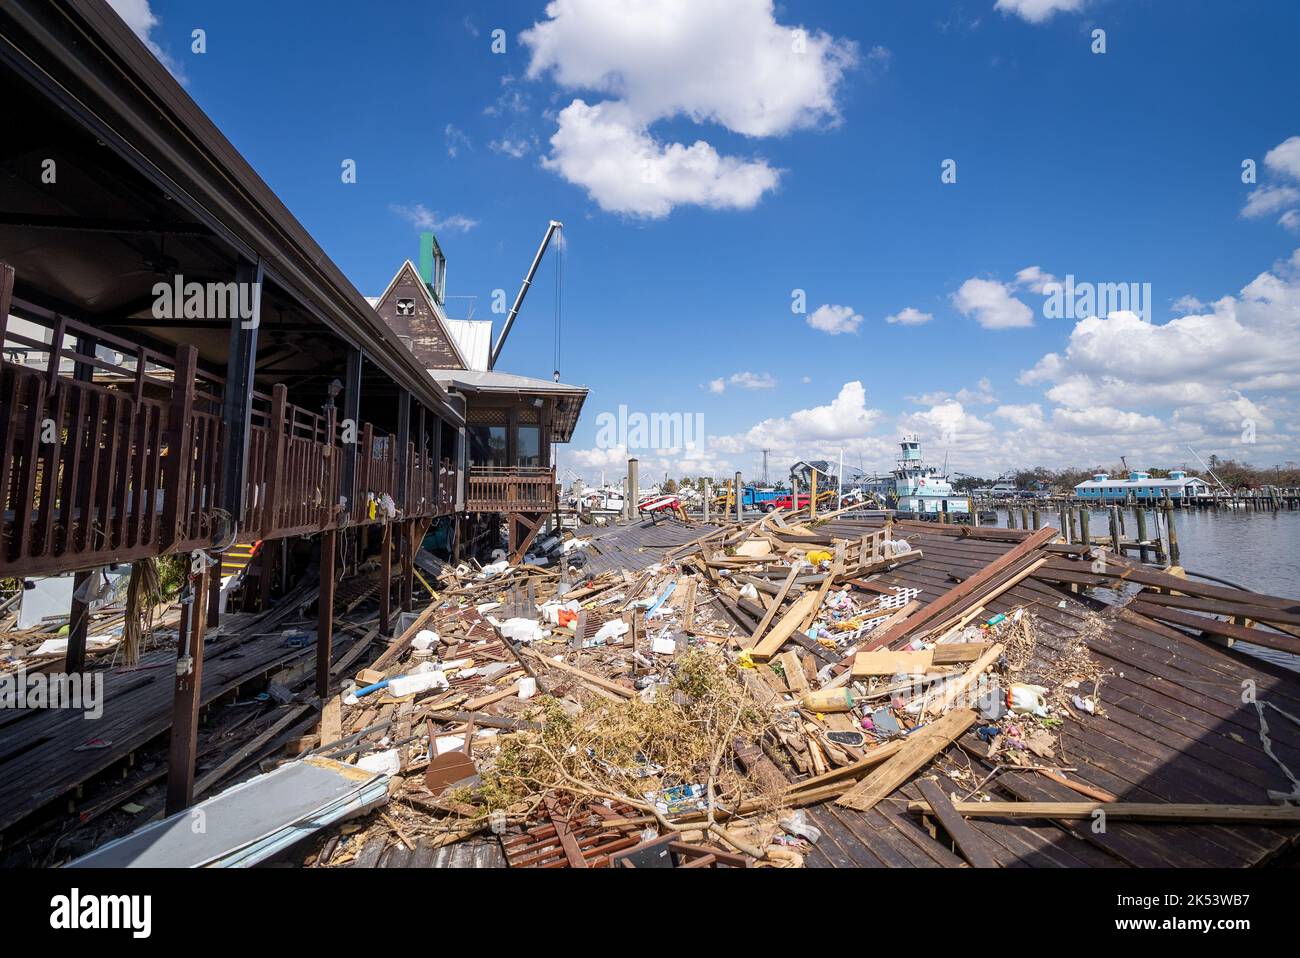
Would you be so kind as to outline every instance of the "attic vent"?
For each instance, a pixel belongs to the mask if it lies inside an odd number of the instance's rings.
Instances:
[[[415,315],[415,302],[414,298],[398,298],[396,302],[396,313],[400,316],[411,316]]]

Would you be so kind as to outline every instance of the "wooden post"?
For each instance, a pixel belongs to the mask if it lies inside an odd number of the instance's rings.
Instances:
[[[166,814],[170,815],[182,811],[192,803],[197,749],[197,729],[201,704],[201,689],[204,654],[205,606],[207,591],[204,587],[203,575],[189,575],[186,587],[189,593],[189,602],[183,605],[180,626],[181,644],[178,650],[169,748]]]
[[[180,538],[179,524],[183,505],[188,513],[188,503],[181,503],[187,496],[193,464],[191,419],[193,409],[195,376],[197,371],[197,349],[191,345],[181,344],[177,349],[167,432],[167,452],[164,483],[165,488],[160,543],[164,553]]]
[[[1111,505],[1109,520],[1113,552],[1118,556],[1122,556],[1122,535],[1120,530],[1119,505]]]
[[[817,470],[815,467],[811,469],[810,492],[810,521],[816,520],[817,492]],[[738,482],[738,496],[739,494],[739,480]],[[740,517],[738,509],[738,521]]]
[[[401,611],[410,613],[413,609],[414,569],[414,560],[419,544],[416,540],[417,530],[417,520],[411,519],[403,524],[401,556]]]
[[[222,427],[221,500],[232,525],[237,527],[242,520],[246,490],[252,396],[257,349],[263,275],[262,263],[251,263],[241,257],[237,264],[235,281],[240,288],[251,287],[251,316],[245,317],[235,315],[231,320],[226,379],[222,396]]]
[[[383,525],[383,533],[380,547],[379,588],[379,629],[381,635],[391,636],[391,602],[392,542],[392,524],[386,521]],[[322,560],[322,576],[324,565]]]
[[[707,524],[710,520],[710,505],[711,483],[708,478],[702,480],[703,484],[703,510],[702,521]]]
[[[1090,529],[1090,512],[1089,507],[1085,504],[1079,509],[1080,541],[1090,549],[1092,544]]]
[[[316,663],[316,692],[322,701],[328,696],[330,681],[330,666],[332,649],[333,610],[335,587],[335,557],[337,542],[337,530],[331,529],[321,533],[320,554],[320,584],[318,602],[318,617]]]
[[[270,412],[266,474],[267,479],[266,500],[262,533],[264,538],[269,538],[282,527],[279,514],[284,475],[286,437],[284,428],[287,409],[287,386],[278,383],[273,386]]]
[[[1041,514],[1038,506],[1034,506],[1032,513],[1033,529],[1038,530],[1041,526]]]
[[[78,600],[74,595],[90,580],[91,571],[79,571],[74,574],[73,583],[74,596],[71,603],[67,649],[65,663],[65,672],[70,675],[84,671],[85,667],[86,646],[90,616],[89,608],[87,604]]]
[[[213,553],[214,563],[207,573],[207,587],[208,591],[207,602],[206,627],[215,629],[219,624],[219,608],[221,584],[221,555]]]
[[[1149,550],[1145,544],[1147,540],[1147,525],[1145,513],[1143,506],[1139,505],[1135,507],[1136,528],[1139,541],[1144,544],[1140,547],[1140,560],[1144,563],[1148,561]]]
[[[742,499],[742,475],[740,471],[737,471],[734,476],[735,508],[735,518],[737,523],[743,522]],[[795,504],[797,507],[797,500]]]
[[[627,501],[629,522],[639,518],[639,461],[633,457],[628,459],[628,494]]]
[[[1172,503],[1166,501],[1166,521],[1168,533],[1169,545],[1168,551],[1169,561],[1172,566],[1178,566],[1180,562],[1180,552],[1178,543]]]
[[[1008,504],[1007,511],[1007,529],[1015,529],[1016,527],[1014,509]]]

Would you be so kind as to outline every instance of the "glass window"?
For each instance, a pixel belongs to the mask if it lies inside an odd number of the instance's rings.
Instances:
[[[506,467],[508,463],[507,458],[507,431],[505,426],[472,425],[467,428],[470,444],[471,464],[484,466]]]
[[[540,426],[519,425],[517,429],[516,456],[517,460],[516,465],[520,467],[541,467]]]

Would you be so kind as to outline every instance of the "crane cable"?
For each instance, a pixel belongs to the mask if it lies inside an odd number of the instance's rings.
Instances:
[[[560,377],[560,365],[562,334],[562,289],[563,277],[562,264],[565,241],[563,232],[559,229],[555,261],[554,342],[554,381],[558,382]]]

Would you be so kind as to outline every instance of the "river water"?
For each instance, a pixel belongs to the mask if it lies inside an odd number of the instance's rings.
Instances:
[[[1180,563],[1185,569],[1220,578],[1240,587],[1274,596],[1300,599],[1300,511],[1254,512],[1235,510],[1218,511],[1193,509],[1174,511],[1174,522],[1180,549]],[[1240,647],[1278,664],[1300,671],[1300,658],[1287,653],[1238,643]],[[1091,510],[1090,531],[1094,537],[1105,534],[1110,526],[1106,510]],[[1157,528],[1165,538],[1164,519],[1153,510],[1147,510],[1148,535],[1154,538]],[[1136,519],[1131,508],[1125,511],[1126,535],[1136,538]],[[1044,524],[1059,525],[1058,514],[1050,513],[1041,517]],[[998,510],[998,527],[1007,526],[1005,510]]]

